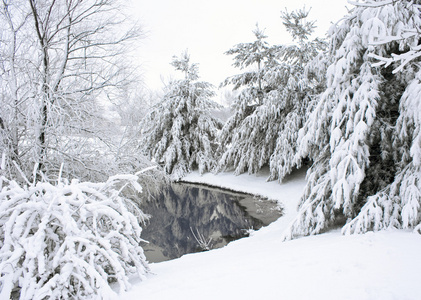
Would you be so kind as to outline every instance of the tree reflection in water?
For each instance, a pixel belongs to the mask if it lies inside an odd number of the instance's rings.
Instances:
[[[177,258],[188,253],[203,251],[205,245],[200,243],[200,239],[207,245],[207,249],[222,247],[231,241],[248,235],[248,229],[257,229],[277,219],[281,214],[276,202],[256,199],[248,195],[228,192],[206,187],[180,183],[174,183],[166,187],[162,188],[158,194],[142,200],[140,206],[143,212],[151,215],[142,232],[142,238],[150,243],[142,245],[147,259],[151,262],[157,262]]]

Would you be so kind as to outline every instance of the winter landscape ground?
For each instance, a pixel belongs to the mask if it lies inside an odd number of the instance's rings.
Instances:
[[[384,231],[359,235],[343,236],[339,230],[331,230],[321,235],[301,238],[282,243],[282,232],[295,215],[297,206],[305,184],[305,173],[301,171],[292,175],[281,185],[276,182],[266,182],[267,174],[235,176],[227,172],[216,175],[208,173],[202,176],[196,172],[188,175],[183,180],[191,182],[199,182],[245,192],[259,194],[279,201],[284,208],[285,215],[267,227],[255,232],[249,237],[231,243],[223,248],[195,254],[190,254],[174,260],[150,265],[152,272],[145,281],[139,282],[134,281],[132,290],[117,297],[116,299],[270,299],[351,299],[355,300],[370,299],[402,299],[413,300],[421,298],[421,286],[417,275],[421,267],[421,236],[410,231]]]

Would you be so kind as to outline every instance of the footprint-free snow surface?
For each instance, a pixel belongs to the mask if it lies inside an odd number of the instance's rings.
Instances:
[[[201,253],[191,254],[166,262],[150,264],[152,272],[144,282],[133,282],[133,288],[129,292],[119,295],[118,299],[160,299],[284,299],[310,299],[314,300],[323,299],[383,300],[394,299],[421,299],[421,285],[419,281],[419,273],[421,269],[421,236],[407,231],[385,231],[360,235],[344,236],[337,229],[317,236],[305,237],[282,243],[281,236],[283,231],[294,217],[305,182],[304,172],[298,172],[281,184],[265,181],[266,174],[236,176],[226,173],[216,175],[208,174],[201,176],[195,173],[189,175],[183,180],[191,182],[201,182],[245,192],[256,193],[279,201],[283,204],[285,215],[275,222],[253,233],[251,237],[241,239],[231,243],[223,248]]]

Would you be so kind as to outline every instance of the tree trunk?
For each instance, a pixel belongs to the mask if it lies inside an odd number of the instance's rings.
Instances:
[[[43,60],[43,70],[42,91],[41,100],[42,98],[41,117],[39,130],[38,137],[38,144],[39,150],[38,155],[37,178],[44,170],[44,163],[46,159],[47,145],[46,137],[46,133],[48,118],[48,105],[50,101],[51,96],[49,91],[48,82],[49,66],[48,51],[48,47],[46,33],[46,28],[41,28],[42,24],[40,22],[39,17],[36,6],[35,0],[29,0],[34,20],[35,28],[40,45],[42,50]],[[50,12],[54,5],[55,1],[53,1],[50,7]]]

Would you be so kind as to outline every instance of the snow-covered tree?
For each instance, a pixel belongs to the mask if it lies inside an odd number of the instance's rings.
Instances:
[[[37,177],[56,175],[62,162],[66,162],[64,172],[72,177],[98,177],[104,180],[108,177],[102,165],[97,164],[112,143],[109,132],[112,127],[103,116],[102,102],[121,96],[121,90],[134,80],[133,69],[128,64],[127,56],[130,44],[139,37],[139,28],[129,25],[123,10],[117,0],[62,1],[45,0],[5,0],[0,2],[0,25],[2,29],[2,41],[0,45],[0,120],[0,146],[7,151],[8,161],[15,161],[27,175],[32,174],[33,164],[37,163]]]
[[[365,232],[371,229],[378,230],[386,228],[412,228],[421,234],[421,104],[420,100],[421,92],[421,73],[419,69],[420,53],[419,43],[421,24],[421,1],[399,1],[381,5],[382,10],[389,13],[389,19],[387,23],[383,21],[387,30],[383,34],[374,44],[384,46],[394,47],[395,52],[387,53],[378,50],[371,56],[385,62],[386,69],[405,79],[399,88],[404,91],[400,99],[396,99],[393,108],[400,114],[397,118],[395,127],[390,130],[392,143],[387,150],[388,155],[392,154],[395,162],[391,183],[368,198],[358,215],[344,227],[343,232],[347,234]],[[374,5],[378,3],[369,0],[366,4]],[[386,171],[393,171],[390,167]],[[382,114],[391,112],[383,111]],[[392,88],[388,87],[387,92]],[[380,171],[380,167],[376,169]]]
[[[236,54],[234,66],[242,68],[256,67],[241,74],[228,78],[223,84],[234,84],[235,89],[241,88],[241,92],[234,105],[235,113],[223,128],[219,140],[226,149],[219,162],[219,170],[234,166],[236,175],[244,172],[255,173],[265,165],[270,164],[271,172],[271,179],[282,178],[292,170],[292,166],[300,163],[290,161],[288,157],[293,157],[295,153],[296,136],[304,120],[306,105],[310,95],[317,87],[324,82],[323,78],[316,80],[305,71],[306,64],[317,55],[324,45],[319,39],[309,40],[314,28],[314,22],[307,21],[308,11],[302,9],[291,13],[283,12],[281,17],[285,26],[297,43],[293,45],[279,45],[271,46],[263,39],[267,38],[262,31],[257,28],[253,31],[257,39],[252,43],[238,44],[226,54]]]
[[[57,183],[41,182],[23,184],[1,177],[3,184],[0,195],[0,299],[90,299],[95,298],[108,299],[115,295],[114,289],[118,288],[120,292],[130,288],[129,278],[135,275],[143,280],[149,269],[142,249],[139,244],[142,240],[140,236],[142,230],[139,223],[144,222],[146,217],[138,207],[125,196],[123,189],[132,187],[132,193],[141,191],[137,175],[120,175],[111,177],[105,183],[80,182],[74,179],[70,183],[58,177]]]
[[[198,81],[198,65],[190,62],[190,57],[187,51],[179,57],[174,57],[172,63],[175,69],[184,73],[184,79],[174,80],[165,88],[165,93],[161,102],[156,105],[144,120],[141,141],[141,146],[146,155],[163,165],[166,172],[171,175],[172,179],[177,180],[196,168],[201,174],[212,169],[216,159],[216,147],[215,139],[218,131],[222,126],[221,121],[212,115],[212,110],[220,108],[218,104],[211,99],[214,95],[211,84],[206,82]]]
[[[267,93],[274,89],[265,81],[264,76],[269,70],[269,66],[274,64],[275,57],[274,48],[269,45],[265,40],[267,37],[261,29],[257,25],[253,32],[256,39],[251,43],[239,43],[225,53],[228,55],[235,55],[233,65],[238,68],[246,70],[245,72],[228,78],[222,83],[223,86],[232,85],[234,90],[239,90],[238,95],[233,104],[234,115],[227,121],[218,137],[221,147],[224,152],[218,164],[217,170],[222,170],[231,167],[235,167],[235,173],[239,174],[248,169],[250,173],[257,172],[267,161],[270,155],[270,150],[266,149],[268,142],[259,143],[259,148],[254,144],[256,139],[264,140],[264,130],[273,127],[267,127],[260,129],[261,125],[253,126],[258,120],[257,114],[254,114],[255,110],[260,110],[265,101]],[[275,138],[268,137],[269,143]],[[250,133],[254,128],[256,132]]]
[[[281,14],[284,26],[291,35],[295,43],[292,45],[284,45],[279,48],[280,64],[274,69],[277,79],[278,112],[276,116],[279,122],[276,146],[270,158],[270,180],[277,179],[280,181],[296,167],[299,168],[304,157],[296,156],[298,133],[303,126],[307,118],[307,114],[318,93],[325,88],[325,72],[313,68],[314,64],[321,66],[325,64],[324,58],[322,52],[326,47],[326,42],[318,38],[310,39],[315,27],[315,22],[307,20],[310,11],[304,8],[290,13],[286,11]]]
[[[421,198],[419,178],[420,174],[419,109],[419,74],[415,59],[403,66],[399,72],[392,72],[398,65],[395,61],[384,69],[374,63],[373,57],[389,57],[407,52],[418,44],[418,39],[413,34],[394,41],[386,40],[390,36],[420,28],[421,21],[418,1],[363,1],[358,4],[341,23],[332,27],[330,45],[326,58],[332,60],[327,70],[327,88],[321,95],[299,137],[301,157],[311,157],[313,164],[307,175],[308,182],[296,219],[285,233],[287,239],[298,235],[315,234],[337,222],[342,224],[348,220],[344,228],[345,233],[366,231],[390,227],[406,228],[419,226],[421,213],[420,208]]]

